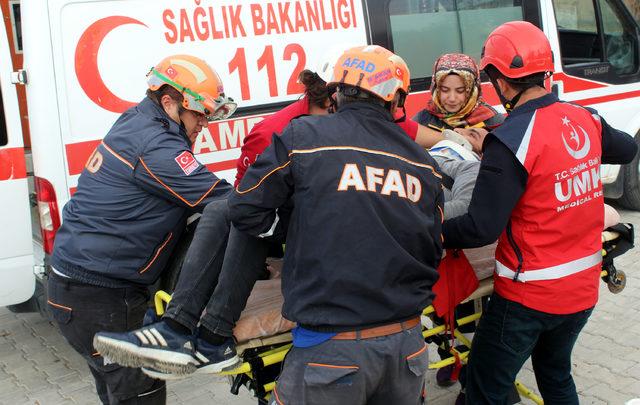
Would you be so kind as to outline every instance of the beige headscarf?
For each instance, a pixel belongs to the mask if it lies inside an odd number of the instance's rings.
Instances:
[[[439,118],[448,125],[454,128],[459,127],[471,126],[495,116],[495,112],[486,105],[481,96],[481,92],[480,73],[476,63],[472,58],[466,55],[457,53],[445,54],[438,58],[434,64],[431,88],[432,97],[427,106],[427,111]],[[440,103],[439,98],[439,87],[443,79],[451,74],[455,74],[461,77],[464,83],[467,96],[467,101],[460,111],[453,113],[448,112]]]

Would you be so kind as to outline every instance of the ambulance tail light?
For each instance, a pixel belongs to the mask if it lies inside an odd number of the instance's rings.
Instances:
[[[52,184],[46,179],[38,177],[34,177],[35,183],[37,204],[40,220],[40,224],[43,241],[43,247],[46,254],[52,254],[55,235],[60,225],[60,220],[56,195]]]

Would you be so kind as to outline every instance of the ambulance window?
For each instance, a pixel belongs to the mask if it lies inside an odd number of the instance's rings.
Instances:
[[[624,0],[625,5],[626,4],[627,8],[634,18],[637,24],[640,26],[640,2],[637,0]]]
[[[14,43],[14,48],[17,54],[22,52],[22,43],[21,20],[20,5],[19,0],[9,1],[10,7],[10,11],[12,26],[13,35]]]
[[[631,75],[638,73],[638,41],[634,24],[622,11],[622,4],[617,0],[553,0],[559,37],[561,58],[566,71],[571,74],[591,79],[613,83],[622,83],[636,80]]]
[[[636,47],[637,38],[632,25],[628,24],[625,25],[620,17],[620,11],[613,8],[609,1],[599,0],[602,19],[604,38],[606,59],[613,67],[615,73],[621,75],[634,73],[637,69],[638,65]]]
[[[441,54],[456,52],[468,54],[478,62],[484,41],[491,31],[504,22],[523,19],[522,0],[390,0],[389,5],[390,24],[394,51],[405,59],[409,66],[413,78],[431,77],[433,64]]]
[[[558,30],[563,64],[568,65],[598,62],[602,61],[602,51],[598,34],[596,15],[594,7],[593,0],[553,0]]]

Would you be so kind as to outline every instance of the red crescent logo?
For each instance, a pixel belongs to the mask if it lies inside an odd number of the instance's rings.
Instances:
[[[166,74],[169,78],[174,79],[177,75],[177,73],[175,69],[171,66],[169,66],[166,70]]]
[[[111,92],[106,86],[99,73],[97,59],[99,49],[103,40],[109,32],[121,25],[128,24],[137,24],[145,26],[147,25],[133,18],[122,16],[111,16],[99,20],[90,25],[83,33],[78,42],[75,53],[75,69],[78,80],[81,87],[89,98],[97,105],[109,111],[116,113],[122,113],[127,109],[135,105],[136,103],[123,100]]]

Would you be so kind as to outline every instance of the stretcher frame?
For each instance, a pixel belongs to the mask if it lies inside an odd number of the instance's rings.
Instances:
[[[255,338],[237,345],[237,351],[243,360],[242,364],[235,369],[218,373],[228,376],[231,386],[231,392],[237,395],[240,386],[245,386],[257,399],[259,405],[266,405],[276,384],[275,379],[280,372],[274,373],[273,366],[283,362],[289,350],[292,346],[292,337],[290,332],[286,332],[267,337]],[[626,283],[626,276],[624,272],[616,269],[612,258],[625,252],[612,253],[616,248],[616,240],[621,236],[618,232],[604,231],[602,235],[602,257],[612,256],[610,260],[603,260],[603,267],[601,273],[601,279],[607,284],[610,291],[615,294],[623,290]],[[455,320],[454,337],[468,349],[459,351],[456,347],[450,349],[455,352],[462,363],[466,364],[472,346],[471,342],[459,331],[459,327],[476,321],[483,315],[481,310]],[[431,305],[423,310],[422,315],[423,336],[428,343],[429,338],[438,335],[446,339],[447,330],[445,325],[440,325],[429,327],[425,326],[427,318],[434,313],[435,309]],[[493,293],[493,278],[488,278],[480,281],[477,289],[462,302],[477,301]],[[537,405],[543,405],[543,399],[532,390],[517,380],[513,383],[521,397],[527,398]],[[165,308],[171,299],[171,295],[161,290],[154,295],[154,302],[156,314],[161,317],[164,313]],[[438,369],[455,363],[456,356],[429,363],[428,369]],[[632,225],[626,224],[630,229],[630,241],[634,239]],[[271,367],[271,372],[264,372]]]
[[[267,404],[275,385],[275,380],[267,382],[261,380],[260,372],[264,369],[282,362],[292,345],[292,337],[290,332],[286,332],[277,335],[252,339],[237,346],[237,351],[243,359],[243,363],[235,369],[218,373],[229,377],[232,393],[237,394],[239,386],[244,385],[258,400],[258,404]],[[426,328],[425,321],[431,314],[435,313],[435,308],[431,305],[422,311],[423,338],[427,339],[436,335],[443,335],[447,333],[445,324]],[[471,342],[459,331],[457,327],[477,321],[482,314],[481,310],[472,314],[456,320],[456,327],[453,331],[455,338],[468,348],[471,348]],[[481,281],[479,287],[464,302],[481,299],[491,294],[493,290],[493,279],[486,279]],[[164,315],[164,309],[172,297],[166,291],[158,291],[155,296],[154,301],[156,312],[158,316]],[[542,399],[533,391],[516,380],[515,384],[518,391],[522,397],[528,398],[538,405],[543,405]],[[429,363],[428,369],[438,369],[455,363],[455,356]],[[452,350],[458,354],[459,359],[466,364],[470,350],[459,351],[453,347]],[[244,354],[252,350],[257,352],[250,359],[246,359]],[[262,348],[267,348],[261,352],[256,351]]]

